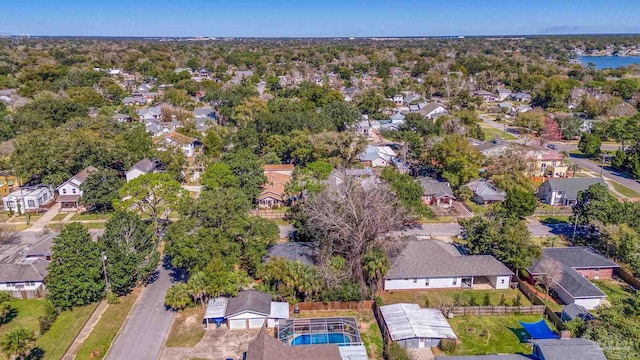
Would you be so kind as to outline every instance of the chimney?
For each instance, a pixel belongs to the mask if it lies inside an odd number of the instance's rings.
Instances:
[[[568,330],[563,330],[561,331],[560,332],[560,339],[570,339],[571,337],[571,332]]]

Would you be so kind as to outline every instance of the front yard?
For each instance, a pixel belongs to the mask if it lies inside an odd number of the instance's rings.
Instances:
[[[203,338],[205,331],[202,324],[202,320],[204,316],[205,308],[198,306],[193,308],[189,308],[178,312],[174,318],[169,335],[165,343],[165,347],[194,347]]]
[[[33,331],[37,338],[35,346],[43,352],[42,359],[60,359],[95,308],[98,304],[92,304],[87,306],[75,308],[72,310],[62,312],[58,317],[49,330],[40,336],[39,331],[39,317],[43,316],[45,303],[44,299],[33,299],[21,300],[15,299],[10,302],[15,312],[15,317],[11,318],[6,324],[0,326],[0,337],[9,332],[21,327]]]
[[[540,320],[543,315],[515,315],[513,316],[461,316],[450,319],[448,321],[461,342],[454,353],[448,355],[472,355],[495,354],[513,354],[518,353],[531,354],[532,350],[530,345],[526,341],[526,333],[517,321],[530,322],[534,322]],[[554,329],[553,325],[547,322],[552,329]]]
[[[404,291],[382,292],[380,295],[384,301],[384,304],[405,303],[416,303],[423,307],[438,307],[444,305],[451,305],[464,306],[469,305],[473,298],[478,305],[484,305],[484,300],[487,295],[489,296],[490,305],[498,306],[503,296],[507,306],[513,305],[513,301],[520,295],[521,302],[521,306],[530,306],[531,304],[527,298],[518,289],[508,289],[506,290],[435,290],[413,291]]]

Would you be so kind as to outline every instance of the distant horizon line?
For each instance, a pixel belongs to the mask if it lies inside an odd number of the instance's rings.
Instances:
[[[390,35],[354,36],[345,35],[343,36],[222,36],[202,35],[180,36],[146,35],[46,35],[18,34],[0,33],[0,38],[20,37],[43,38],[116,38],[139,39],[242,39],[413,39],[436,38],[458,39],[467,38],[512,38],[535,37],[549,37],[568,36],[572,37],[589,36],[640,36],[640,32],[633,32],[629,33],[559,33],[537,34],[507,34],[499,35],[495,34],[475,35],[455,34],[457,35],[417,35],[395,36]]]

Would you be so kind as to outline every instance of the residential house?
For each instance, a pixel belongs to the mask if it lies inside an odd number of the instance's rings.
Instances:
[[[453,202],[456,198],[448,182],[439,181],[430,177],[420,177],[415,180],[420,183],[423,189],[422,200],[424,204],[429,205],[446,208],[451,207]]]
[[[527,176],[538,177],[566,177],[568,167],[564,162],[564,155],[556,151],[540,150],[533,150],[526,153],[527,168],[525,172]]]
[[[154,107],[144,108],[137,111],[141,121],[154,120],[160,119],[162,118],[162,114],[160,106],[155,106]]]
[[[503,101],[498,104],[499,111],[503,113],[511,113],[511,110],[514,106],[512,102],[508,101]]]
[[[0,291],[5,291],[16,292],[45,290],[44,279],[48,273],[47,269],[49,261],[38,258],[21,259],[18,263],[4,263],[0,264]]]
[[[473,96],[479,98],[483,100],[483,102],[491,102],[496,100],[496,99],[495,95],[491,92],[484,90],[476,90],[478,91],[474,91]]]
[[[403,105],[404,103],[404,96],[400,94],[397,94],[393,96],[392,101],[397,105]]]
[[[148,159],[143,159],[138,162],[131,167],[126,173],[126,181],[129,182],[138,177],[144,175],[155,172],[157,168],[157,164],[155,162]]]
[[[359,122],[355,125],[355,129],[357,133],[363,135],[368,138],[371,136],[371,126],[368,120],[367,119],[363,119],[363,120]]]
[[[20,179],[8,171],[0,171],[0,196],[5,197],[18,186],[19,186],[21,182]]]
[[[590,133],[593,128],[594,123],[596,123],[596,120],[592,119],[582,119],[581,118],[582,122],[580,125],[579,131],[582,133]]]
[[[399,303],[388,305],[380,306],[380,312],[386,331],[389,335],[392,341],[396,342],[402,346],[409,349],[418,348],[428,348],[438,346],[442,339],[449,339],[456,340],[457,336],[448,323],[441,310],[433,308],[421,308],[418,304],[406,303]]]
[[[33,259],[38,258],[44,260],[50,261],[52,253],[53,239],[59,234],[52,232],[45,235],[36,243],[28,247],[25,253],[25,258],[29,259]]]
[[[99,170],[93,166],[89,166],[60,185],[56,189],[58,196],[56,200],[60,205],[60,210],[77,210],[80,205],[80,200],[83,194],[81,186],[90,174]]]
[[[349,88],[345,88],[342,92],[345,101],[349,102],[353,101],[353,97],[354,98],[356,93],[356,89],[351,87]]]
[[[120,123],[122,123],[131,122],[132,120],[131,116],[124,114],[114,114],[112,117],[112,119]]]
[[[471,200],[476,203],[480,205],[493,204],[491,203],[501,202],[506,199],[506,192],[499,190],[491,180],[481,178],[476,180],[471,181],[464,185],[472,190],[473,194]]]
[[[570,321],[576,318],[579,318],[585,322],[590,321],[596,319],[587,309],[580,305],[574,303],[567,305],[563,306],[561,316],[561,320],[564,322]]]
[[[433,120],[439,116],[448,114],[447,110],[443,105],[435,103],[429,103],[422,106],[420,106],[420,110],[418,112],[425,117],[429,119]]]
[[[537,193],[538,197],[546,203],[550,205],[573,206],[577,201],[578,193],[585,190],[592,185],[599,184],[608,187],[602,178],[549,178],[538,188]]]
[[[332,360],[350,360],[347,358],[343,358],[341,354],[341,348],[336,344],[322,344],[299,346],[292,346],[286,345],[281,341],[270,335],[266,332],[266,328],[263,328],[255,339],[248,344],[248,350],[244,355],[243,359],[248,360],[271,360],[288,359],[292,360],[297,359]]]
[[[258,206],[261,208],[269,208],[280,207],[286,205],[288,201],[288,198],[285,189],[287,184],[291,179],[294,168],[294,164],[286,164],[282,165],[264,165],[264,174],[267,179],[258,198]]]
[[[533,285],[536,281],[537,277],[549,272],[549,266],[557,266],[559,269],[552,269],[556,273],[553,283],[550,287],[565,304],[576,304],[582,306],[588,310],[592,310],[601,305],[606,295],[588,280],[607,279],[612,279],[614,269],[619,267],[616,263],[600,255],[591,249],[584,247],[568,247],[564,248],[543,248],[542,258],[526,269],[530,275],[529,280]]]
[[[403,290],[457,288],[470,289],[508,289],[513,275],[512,271],[491,255],[462,255],[454,245],[434,240],[418,240],[416,236],[405,242],[404,247],[393,261],[391,266],[384,278],[384,291]]]
[[[483,155],[488,158],[504,156],[510,154],[512,150],[513,145],[507,141],[503,140],[494,139],[494,140],[474,144],[474,147]]]
[[[122,70],[120,69],[110,69],[106,72],[110,75],[115,76],[123,74]]]
[[[332,189],[336,189],[341,184],[348,178],[357,178],[360,182],[361,186],[365,187],[374,186],[378,184],[379,180],[376,176],[371,168],[365,168],[363,169],[348,169],[338,170],[334,169],[330,174],[327,179],[324,183],[328,185]]]
[[[529,94],[524,93],[520,92],[518,92],[511,95],[512,100],[520,102],[531,102],[531,95]]]
[[[410,105],[416,103],[420,100],[420,96],[415,94],[408,94],[404,99],[404,105]]]
[[[6,210],[22,214],[26,212],[38,211],[50,203],[54,200],[54,193],[52,187],[47,185],[35,185],[33,186],[25,186],[13,191],[13,192],[2,198],[5,210]]]
[[[163,136],[159,139],[153,140],[158,146],[158,150],[164,150],[166,146],[180,148],[184,153],[187,158],[192,158],[195,154],[195,149],[197,144],[197,140],[188,136],[178,133],[172,130],[171,132]]]
[[[360,154],[359,158],[361,163],[362,163],[366,166],[377,167],[383,167],[388,166],[392,164],[397,155],[394,150],[387,146],[376,146],[370,145],[366,148],[364,153]]]
[[[517,106],[512,106],[509,112],[509,115],[513,117],[515,117],[519,114],[527,112],[532,110],[534,109],[530,106],[526,105],[521,105]]]
[[[503,101],[511,97],[512,91],[509,89],[502,88],[498,88],[497,91],[497,96],[496,101]]]
[[[11,98],[13,94],[14,96],[15,90],[13,89],[4,89],[0,90],[0,101],[8,104],[11,102]]]
[[[144,97],[140,96],[127,96],[122,99],[123,104],[128,106],[132,106],[136,105],[139,106],[144,105],[148,102],[147,101]]]
[[[280,319],[285,319],[289,318],[289,304],[286,302],[275,302],[271,300],[271,294],[265,293],[251,289],[240,291],[237,296],[229,298],[224,297],[220,297],[210,300],[204,315],[203,323],[208,327],[213,324],[220,326],[225,323],[229,330],[245,329],[261,329],[265,324],[269,327],[274,327]]]
[[[564,339],[556,339],[532,340],[533,355],[509,354],[483,355],[455,356],[441,356],[434,358],[437,360],[607,360],[598,343],[584,338],[566,338]]]

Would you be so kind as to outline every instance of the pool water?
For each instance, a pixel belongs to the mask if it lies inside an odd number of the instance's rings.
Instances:
[[[350,342],[349,338],[345,335],[341,333],[321,333],[317,334],[305,334],[295,337],[291,343],[291,345],[300,345],[323,344],[349,344]]]

